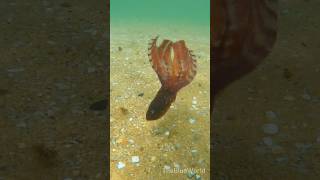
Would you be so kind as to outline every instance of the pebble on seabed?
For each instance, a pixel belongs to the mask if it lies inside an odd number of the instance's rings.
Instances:
[[[187,174],[186,174],[188,178],[192,178],[195,174],[196,173],[192,171],[188,171]]]
[[[201,180],[201,176],[200,175],[196,175],[195,178],[195,180]]]
[[[180,165],[177,163],[175,162],[173,163],[175,168],[178,169],[180,169]]]
[[[197,121],[193,118],[189,118],[189,123],[191,124],[193,124]]]
[[[168,132],[167,130],[164,134],[167,136],[171,135],[170,134],[169,130]]]
[[[117,168],[120,169],[124,168],[125,167],[125,163],[121,162],[118,162],[117,164]]]
[[[273,141],[271,137],[264,137],[263,140],[264,144],[268,146],[272,146],[273,145]]]
[[[273,119],[277,119],[277,114],[275,112],[271,111],[266,111],[265,114],[268,119],[272,120]]]
[[[139,163],[140,159],[139,160],[139,156],[132,156],[131,160],[132,158],[132,163]]]
[[[312,99],[312,98],[307,89],[304,89],[304,92],[302,96],[303,99],[308,101]]]
[[[134,144],[134,140],[130,139],[127,141],[131,144]]]
[[[193,97],[192,101],[192,105],[196,105],[197,103],[196,97]]]
[[[192,104],[195,105],[197,104],[197,101],[196,100],[192,100]]]
[[[268,124],[264,124],[263,127],[263,131],[264,133],[272,135],[278,133],[279,129],[279,128],[276,124],[272,123],[266,123]]]
[[[191,150],[192,157],[193,156],[197,155],[198,151],[195,149]]]
[[[168,165],[164,165],[164,170],[170,170],[172,168]]]

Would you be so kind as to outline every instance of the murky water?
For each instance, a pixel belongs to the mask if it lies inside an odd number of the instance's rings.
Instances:
[[[319,12],[313,7],[319,7],[319,1],[287,0],[280,0],[278,39],[272,52],[256,70],[231,85],[220,94],[215,104],[213,136],[214,146],[212,172],[217,179],[251,179],[268,180],[272,179],[281,180],[296,180],[306,179],[315,180],[320,179],[319,149],[320,145],[320,125],[319,121],[320,109],[319,96],[320,98],[319,75],[320,64],[318,59],[319,55],[320,39],[314,35],[319,32]]]

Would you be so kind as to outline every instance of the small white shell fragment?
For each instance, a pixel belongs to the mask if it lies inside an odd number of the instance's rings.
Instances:
[[[127,141],[131,144],[134,144],[134,140],[130,139]]]
[[[195,149],[191,150],[192,155],[193,154],[196,154],[198,151]]]
[[[132,159],[132,163],[139,163],[140,161],[139,156],[132,156],[131,159]]]
[[[164,134],[167,136],[171,135],[170,134],[169,130],[168,132],[167,130]]]
[[[175,162],[173,163],[175,168],[178,169],[180,169],[180,164],[179,164]]]
[[[164,165],[164,170],[170,170],[172,168],[168,165]]]
[[[197,120],[193,118],[189,118],[189,122],[190,124],[194,124],[196,121]]]
[[[263,132],[267,134],[273,135],[278,133],[279,132],[279,128],[276,124],[272,123],[266,123],[268,124],[264,124],[263,127]]]
[[[119,169],[123,169],[125,167],[125,163],[122,162],[118,162],[117,165],[118,170]]]
[[[195,177],[196,180],[201,180],[201,176],[197,174]]]
[[[192,104],[195,105],[197,104],[197,101],[196,100],[192,100]]]

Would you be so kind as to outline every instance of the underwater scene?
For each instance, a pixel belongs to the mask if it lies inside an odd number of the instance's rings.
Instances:
[[[210,26],[210,1],[204,0],[195,3],[191,1],[146,1],[142,0],[136,1],[123,0],[119,1],[111,0],[110,5],[110,136],[110,172],[112,180],[137,179],[210,179]]]
[[[320,33],[319,13],[320,1],[308,0],[244,0],[236,5],[235,1],[219,0],[213,2],[229,2],[223,7],[230,13],[220,19],[228,19],[233,28],[226,26],[226,31],[230,32],[229,37],[221,40],[227,42],[223,49],[219,49],[222,53],[213,55],[224,58],[234,56],[233,63],[240,62],[234,65],[236,71],[227,71],[221,72],[221,66],[211,67],[227,77],[233,75],[238,69],[244,70],[238,74],[237,80],[227,86],[223,83],[230,79],[222,80],[223,76],[213,77],[213,80],[220,80],[217,87],[225,87],[215,97],[213,119],[213,126],[211,130],[212,150],[213,161],[211,165],[214,179],[219,180],[308,180],[316,180],[320,179],[320,98],[320,65],[319,58],[320,38],[316,35]],[[240,56],[236,56],[234,49],[229,48],[234,41],[225,41],[231,36],[237,37],[240,35],[249,37],[256,36],[239,45],[246,48]],[[250,19],[252,34],[246,34],[244,25]],[[233,33],[237,27],[240,33]],[[238,13],[242,16],[232,16]],[[260,58],[266,56],[264,60]],[[242,17],[251,17],[246,19]],[[253,14],[257,16],[249,16]]]

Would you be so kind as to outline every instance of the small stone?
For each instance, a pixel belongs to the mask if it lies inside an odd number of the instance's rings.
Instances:
[[[191,151],[192,156],[195,156],[198,152],[198,151],[194,149],[192,150]]]
[[[192,171],[188,171],[186,175],[187,175],[188,178],[193,178],[191,177],[195,176],[196,173]]]
[[[288,157],[286,156],[282,157],[275,158],[277,159],[275,160],[279,163],[287,163],[288,161]]]
[[[196,100],[192,100],[192,104],[195,105],[197,105],[197,101]]]
[[[197,121],[193,118],[189,118],[189,123],[191,124],[193,124]]]
[[[268,146],[272,146],[273,145],[273,141],[271,137],[264,137],[263,140],[264,144]]]
[[[303,151],[303,152],[307,150],[312,147],[312,144],[299,143],[295,143],[295,147],[301,151]]]
[[[263,127],[263,132],[267,134],[273,135],[278,133],[279,129],[277,125],[273,123],[266,123],[268,124],[264,124]]]
[[[167,157],[168,156],[166,152],[165,154],[164,152],[163,157]]]
[[[167,130],[164,134],[167,136],[171,135],[170,134],[169,130],[168,132]]]
[[[268,119],[272,120],[277,119],[277,114],[275,112],[271,111],[266,111],[265,114]]]
[[[130,139],[127,141],[131,144],[134,144],[134,140]]]
[[[113,145],[117,144],[117,142],[115,138],[111,138],[111,142]]]
[[[65,177],[67,178],[64,178],[64,180],[71,180],[73,179],[69,177]]]
[[[319,143],[320,143],[320,136],[319,136],[316,138],[316,142]]]
[[[139,160],[139,156],[132,156],[131,159],[132,159],[132,163],[139,163],[140,159]]]
[[[174,162],[174,164],[173,162],[174,168],[179,169],[180,169],[180,165],[178,163]]]
[[[178,143],[176,144],[175,145],[175,149],[179,149],[181,146],[182,145]]]
[[[310,94],[307,94],[309,93],[305,91],[303,95],[302,96],[303,99],[308,101],[312,99]]]
[[[201,176],[200,175],[196,175],[195,178],[195,180],[201,180]]]
[[[125,167],[125,163],[122,162],[118,162],[117,165],[118,170],[119,169],[123,169]]]
[[[172,168],[168,165],[164,165],[164,170],[170,170]]]
[[[125,128],[121,128],[120,131],[122,134],[126,132],[126,129]]]

